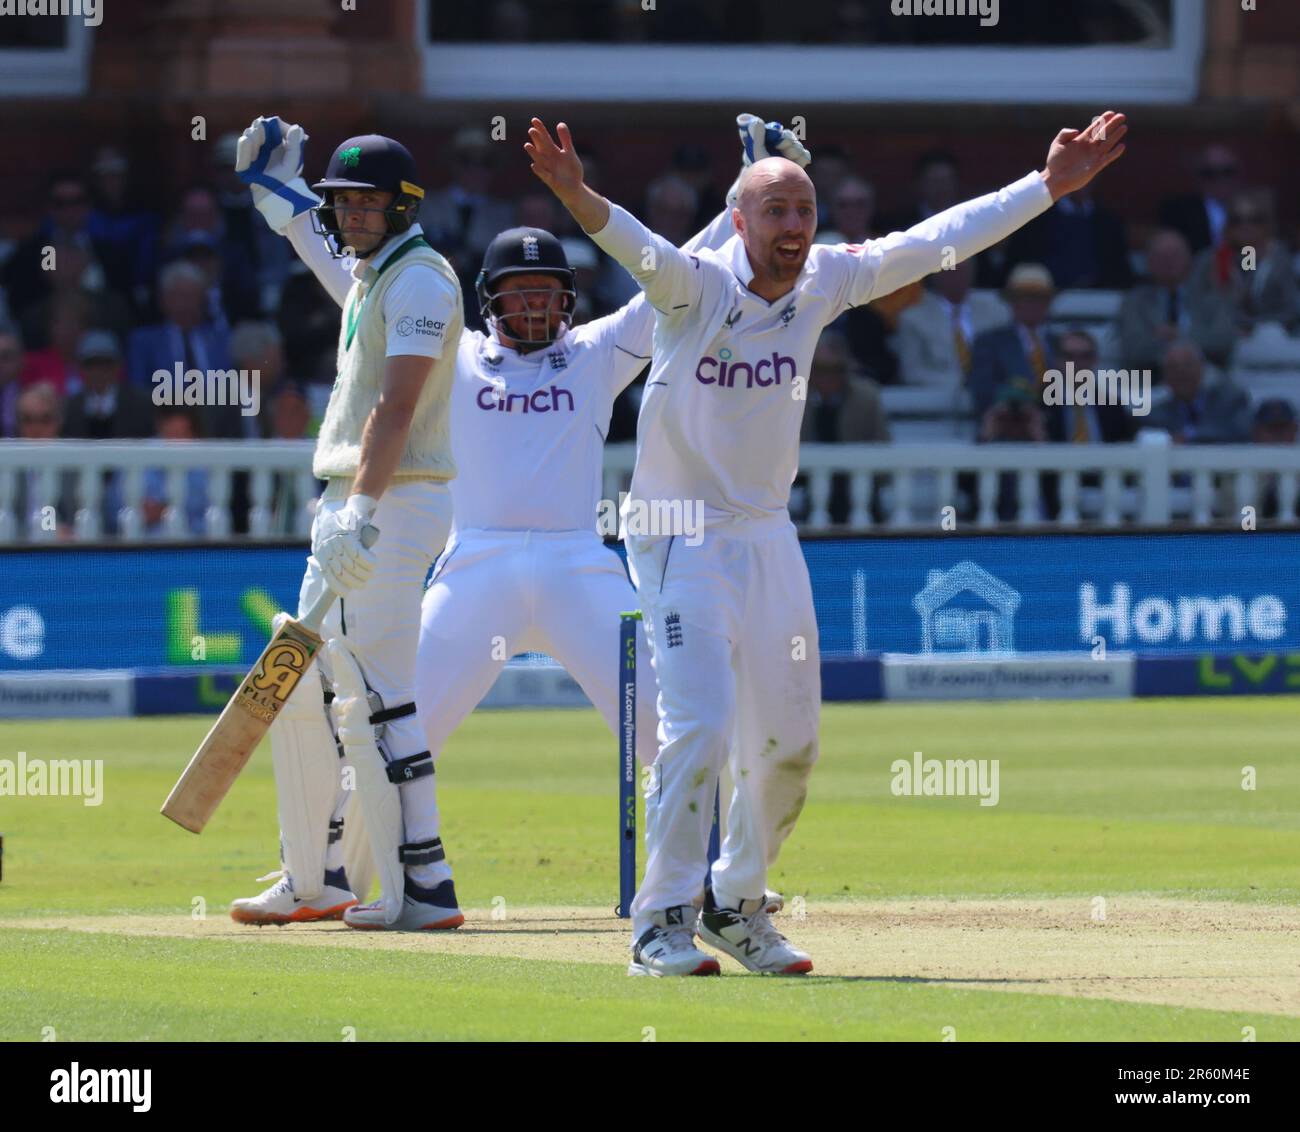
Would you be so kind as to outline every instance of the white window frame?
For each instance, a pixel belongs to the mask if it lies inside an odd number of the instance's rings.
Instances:
[[[423,52],[423,92],[438,101],[563,100],[569,102],[684,102],[762,98],[787,104],[868,102],[1045,104],[1080,103],[1095,107],[1192,102],[1197,96],[1205,34],[1204,0],[1176,0],[1172,7],[1171,44],[1167,49],[1120,45],[1075,48],[933,48],[739,45],[671,46],[652,44],[429,44],[427,2],[416,3],[416,33]]]
[[[0,48],[0,97],[14,97],[18,98],[52,96],[78,97],[86,94],[89,86],[89,68],[94,29],[87,26],[82,17],[71,15],[63,18],[67,21],[67,43],[62,49]]]

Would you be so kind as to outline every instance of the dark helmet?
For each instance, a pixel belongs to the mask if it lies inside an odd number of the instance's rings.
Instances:
[[[394,193],[394,200],[384,209],[389,235],[406,232],[416,220],[420,203],[425,194],[420,184],[414,160],[408,150],[396,140],[380,135],[372,134],[347,139],[337,148],[330,160],[324,178],[311,186],[323,195],[323,202],[314,211],[316,230],[326,237],[335,256],[343,255],[343,245],[333,201],[334,190],[342,189],[374,189]]]
[[[557,296],[561,304],[561,324],[560,335],[550,337],[548,318],[546,337],[528,340],[543,345],[552,343],[571,325],[576,301],[575,277],[560,241],[550,233],[540,228],[518,227],[500,232],[488,246],[475,283],[481,316],[488,327],[495,328],[499,315],[492,305],[501,293],[495,288],[506,276],[522,274],[545,274],[557,277],[562,283],[561,289],[545,291],[553,303]],[[520,290],[520,294],[529,295],[531,290]],[[547,315],[553,309],[548,304]]]

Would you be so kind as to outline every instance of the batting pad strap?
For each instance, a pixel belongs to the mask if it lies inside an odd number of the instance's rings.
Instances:
[[[430,751],[426,750],[415,755],[400,759],[393,760],[387,764],[387,774],[390,781],[399,785],[434,774],[434,765]]]
[[[436,837],[427,841],[403,844],[399,848],[399,859],[403,865],[427,865],[441,862],[445,860],[445,853],[440,838]]]
[[[329,824],[328,844],[333,844],[342,840],[344,823],[341,819],[339,820],[331,820]]]
[[[391,708],[384,708],[374,713],[369,717],[369,721],[373,726],[402,718],[415,714],[417,709],[413,702]]]

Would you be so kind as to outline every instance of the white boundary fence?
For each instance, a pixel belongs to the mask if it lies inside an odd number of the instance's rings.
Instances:
[[[1300,447],[1229,446],[1014,444],[807,444],[801,450],[802,489],[795,494],[807,503],[803,533],[939,530],[946,506],[974,514],[958,523],[961,529],[1027,526],[1120,528],[1128,525],[1243,526],[1243,508],[1255,507],[1257,525],[1268,526],[1261,501],[1271,494],[1282,522],[1293,521],[1300,492]],[[249,535],[255,539],[307,538],[319,485],[310,472],[312,441],[216,441],[154,442],[0,441],[0,545],[57,540],[47,509],[63,504],[76,542],[107,538],[105,519],[113,520],[122,541],[224,539],[230,535],[233,474],[246,473]],[[614,444],[605,450],[604,496],[616,502],[629,483],[635,455],[633,444]],[[207,471],[206,511],[200,535],[190,530],[185,507],[173,505],[186,497],[189,470]],[[146,530],[144,495],[146,469],[162,468],[167,504],[156,530]],[[850,508],[847,525],[832,525],[829,511],[834,475],[848,477]],[[1050,522],[1040,512],[1040,473],[1055,473],[1060,513]],[[1016,515],[1010,523],[1000,521],[996,509],[1004,474],[1014,477]],[[105,471],[115,472],[113,515],[105,515]],[[294,506],[287,512],[282,502],[291,496]]]
[[[0,543],[18,541],[57,541],[57,533],[49,529],[42,508],[60,508],[67,494],[72,498],[74,539],[84,541],[105,538],[104,472],[118,472],[116,518],[119,537],[126,541],[159,538],[175,540],[228,538],[231,534],[231,498],[234,473],[248,473],[249,533],[254,538],[308,537],[313,512],[311,504],[321,487],[310,471],[314,441],[32,441],[0,441]],[[187,473],[194,468],[207,471],[207,504],[201,536],[189,529],[185,507],[170,504],[187,498]],[[145,472],[155,468],[163,470],[167,505],[158,531],[145,531]],[[292,515],[276,514],[272,489],[287,476],[300,503]],[[15,499],[24,502],[24,514],[16,514]]]
[[[805,444],[801,450],[801,477],[806,480],[807,518],[801,525],[802,533],[873,530],[923,531],[939,529],[945,506],[961,512],[967,501],[963,487],[975,485],[975,517],[960,524],[986,530],[1006,526],[1103,527],[1184,525],[1241,527],[1243,507],[1255,507],[1257,524],[1264,526],[1262,500],[1271,487],[1280,516],[1294,516],[1300,492],[1300,446],[1178,446],[1166,443],[1133,443],[1108,445],[1026,444]],[[614,499],[630,477],[635,448],[619,445],[606,448],[605,495]],[[828,509],[835,474],[849,475],[851,508],[846,526],[832,526]],[[1000,521],[996,511],[1002,474],[1015,476],[1017,514],[1012,524]],[[1040,473],[1057,473],[1059,512],[1053,521],[1040,515]],[[873,519],[873,495],[884,516],[880,523]]]

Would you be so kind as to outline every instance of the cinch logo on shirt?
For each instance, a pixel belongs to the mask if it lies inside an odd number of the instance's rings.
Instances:
[[[753,365],[743,361],[731,361],[732,351],[724,347],[717,358],[707,355],[700,359],[695,376],[702,385],[716,384],[720,387],[735,388],[739,379],[745,388],[773,386],[781,384],[782,374],[788,370],[788,378],[793,379],[796,374],[796,364],[794,358],[773,352],[770,358],[765,358]]]
[[[518,411],[522,413],[560,411],[562,398],[567,399],[567,411],[576,411],[572,391],[552,385],[530,393],[513,393],[507,394],[495,387],[483,386],[475,398],[479,408],[486,411],[511,412]]]

